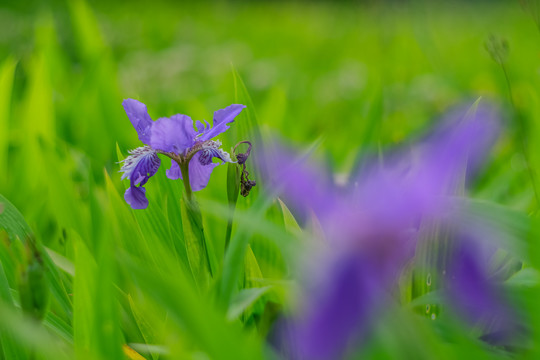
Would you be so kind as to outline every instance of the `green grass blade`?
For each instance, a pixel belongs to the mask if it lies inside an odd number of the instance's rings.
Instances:
[[[12,359],[17,360],[26,358],[26,351],[16,342],[10,329],[9,328],[4,331],[0,331],[0,355],[3,353],[5,359]],[[14,307],[14,303],[9,285],[1,261],[0,264],[0,303],[4,303],[6,307],[11,307],[11,311],[16,311]]]
[[[263,287],[244,289],[237,293],[233,298],[229,307],[227,314],[227,318],[230,320],[236,319],[238,317],[258,300],[273,287],[269,286],[265,286]]]
[[[232,359],[244,359],[248,360],[261,358],[260,345],[254,340],[245,335],[236,324],[229,324],[225,322],[225,317],[217,311],[207,298],[200,296],[182,272],[177,272],[172,276],[163,277],[150,269],[143,269],[127,257],[123,255],[121,262],[126,270],[156,304],[167,311],[170,320],[179,330],[188,329],[186,335],[193,339],[201,351],[205,352],[209,358]],[[168,268],[167,259],[163,259],[163,264]]]
[[[14,74],[16,66],[16,61],[10,57],[4,61],[0,67],[0,173],[7,175],[7,163],[8,147],[10,142],[9,135],[9,122],[11,110],[10,106]],[[0,181],[1,182],[5,182],[5,176]]]
[[[19,238],[22,241],[24,241],[31,236],[32,232],[21,213],[17,210],[13,204],[7,200],[4,196],[0,195],[0,229],[5,229],[11,239]]]

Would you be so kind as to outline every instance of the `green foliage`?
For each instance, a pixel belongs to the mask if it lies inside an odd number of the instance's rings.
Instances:
[[[434,117],[461,100],[480,97],[501,103],[509,120],[480,178],[469,187],[473,199],[456,197],[463,224],[495,229],[498,249],[491,263],[525,316],[531,320],[533,337],[540,334],[540,245],[540,224],[533,189],[540,166],[540,79],[537,75],[539,46],[537,1],[522,1],[526,13],[512,3],[461,4],[459,10],[417,1],[408,9],[388,5],[267,3],[191,4],[134,2],[127,6],[110,2],[75,1],[44,3],[27,11],[9,2],[0,6],[0,17],[6,29],[0,37],[0,319],[0,359],[174,359],[178,358],[245,359],[278,358],[266,341],[277,318],[294,310],[299,261],[324,234],[314,214],[300,220],[283,199],[269,199],[262,166],[254,157],[276,133],[302,144],[313,144],[305,153],[325,160],[337,179],[350,179],[371,157],[380,156],[386,147],[423,133]],[[186,199],[181,182],[167,179],[168,158],[146,186],[150,206],[144,211],[130,209],[122,197],[129,182],[120,180],[118,164],[128,149],[141,145],[120,104],[128,96],[146,102],[153,118],[180,113],[192,114],[194,119],[210,119],[212,111],[233,103],[248,105],[222,137],[226,150],[245,139],[254,145],[247,166],[257,185],[248,197],[239,197],[239,165],[217,166],[207,188],[195,194],[200,205]],[[540,354],[538,343],[519,345],[527,351],[512,353],[480,343],[475,334],[445,312],[444,298],[438,290],[440,261],[448,251],[444,244],[429,241],[444,238],[446,229],[424,223],[416,258],[418,269],[411,265],[400,280],[401,306],[389,307],[359,354],[368,358],[504,358],[512,355],[535,358]],[[511,81],[514,105],[509,104],[507,81]]]

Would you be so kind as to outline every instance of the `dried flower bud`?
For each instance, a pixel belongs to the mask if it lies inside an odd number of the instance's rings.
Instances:
[[[256,182],[253,180],[245,180],[241,182],[241,195],[245,197],[247,197],[252,188],[252,187],[256,186]]]
[[[256,186],[256,182],[249,179],[249,173],[246,169],[246,162],[249,157],[252,147],[251,142],[247,141],[241,141],[234,147],[233,152],[236,156],[238,164],[242,166],[242,170],[240,182],[241,186],[240,192],[243,197],[247,197],[254,186]],[[243,143],[248,144],[248,148],[246,152],[242,153],[236,154],[236,148]]]
[[[248,155],[248,154],[241,153],[237,155],[236,156],[238,164],[243,165],[247,161]]]

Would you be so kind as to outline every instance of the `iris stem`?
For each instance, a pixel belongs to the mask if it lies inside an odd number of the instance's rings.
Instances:
[[[189,162],[187,161],[184,162],[182,161],[178,162],[177,162],[180,168],[184,185],[186,192],[187,199],[192,200],[192,190],[190,185],[189,172]]]

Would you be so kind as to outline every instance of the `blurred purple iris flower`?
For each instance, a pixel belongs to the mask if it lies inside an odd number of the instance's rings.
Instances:
[[[452,249],[446,287],[446,293],[448,302],[464,322],[483,330],[481,339],[491,344],[499,346],[520,346],[521,340],[528,330],[519,312],[512,306],[508,294],[504,290],[501,282],[491,276],[488,271],[489,257],[494,252],[493,246],[473,238],[468,234],[457,238]]]
[[[373,321],[391,300],[391,291],[404,265],[414,257],[420,221],[446,220],[452,208],[451,197],[459,182],[479,165],[498,135],[498,121],[494,111],[488,107],[478,107],[475,111],[454,113],[446,119],[424,140],[386,158],[383,164],[373,164],[351,178],[351,185],[344,193],[334,186],[323,171],[301,159],[295,161],[294,154],[278,146],[267,150],[263,158],[274,191],[295,209],[311,208],[320,220],[327,246],[321,252],[325,261],[316,261],[308,277],[300,313],[277,340],[290,356],[302,359],[339,359],[365,336]]]
[[[124,197],[126,202],[134,209],[145,209],[148,205],[144,185],[157,171],[161,163],[158,154],[163,154],[173,159],[171,167],[166,173],[167,177],[173,180],[182,178],[180,163],[189,163],[188,172],[190,185],[193,191],[199,191],[206,187],[213,169],[220,164],[211,162],[214,157],[226,162],[233,162],[229,154],[220,148],[221,144],[219,140],[214,141],[213,138],[229,129],[229,125],[246,106],[238,104],[231,105],[214,113],[213,126],[196,121],[197,132],[193,126],[193,122],[189,116],[180,114],[174,115],[169,118],[160,118],[153,122],[144,104],[134,99],[125,99],[122,104],[127,115],[137,132],[140,140],[147,145],[131,151],[129,156],[123,161],[123,165],[120,171],[124,172],[122,179],[126,178],[130,179],[130,186],[126,191]]]

